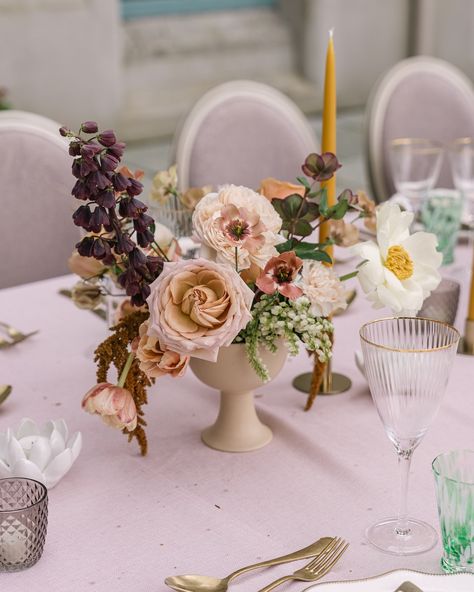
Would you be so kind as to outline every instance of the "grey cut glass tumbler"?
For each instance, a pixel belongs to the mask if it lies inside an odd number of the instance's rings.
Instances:
[[[48,502],[47,490],[44,485],[34,480],[23,478],[0,479],[0,572],[8,572],[19,571],[32,566],[41,558],[47,530]]]

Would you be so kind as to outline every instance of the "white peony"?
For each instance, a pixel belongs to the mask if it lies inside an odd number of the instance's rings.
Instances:
[[[442,254],[436,250],[437,238],[432,233],[418,232],[410,235],[409,228],[413,220],[413,213],[401,211],[399,205],[388,202],[377,209],[376,216],[377,244],[372,241],[363,242],[352,247],[353,251],[366,261],[361,267],[358,276],[362,288],[375,308],[389,307],[394,314],[414,316],[421,308],[424,300],[438,285],[441,279],[438,269],[442,261]]]
[[[206,245],[215,250],[217,262],[235,265],[235,242],[231,241],[222,228],[219,220],[222,215],[222,211],[225,206],[233,205],[237,208],[243,208],[249,213],[257,216],[265,228],[262,234],[264,240],[259,248],[251,252],[244,246],[238,246],[238,262],[239,270],[247,269],[253,263],[262,269],[271,257],[279,255],[274,246],[283,241],[283,237],[278,234],[281,228],[282,220],[268,200],[263,196],[248,188],[241,186],[225,185],[217,192],[207,194],[197,204],[193,214],[193,226],[198,237]]]
[[[311,306],[311,313],[316,316],[324,317],[328,317],[337,309],[345,309],[347,306],[345,295],[345,290],[342,283],[332,268],[328,267],[317,261],[311,261],[305,260],[302,269],[301,278],[297,284],[303,289],[304,296],[309,299]]]

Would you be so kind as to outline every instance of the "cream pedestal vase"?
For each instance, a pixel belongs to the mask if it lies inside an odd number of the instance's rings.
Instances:
[[[249,364],[244,344],[234,344],[228,347],[220,348],[216,363],[195,358],[191,359],[190,366],[197,378],[206,385],[220,390],[220,406],[216,422],[202,432],[202,441],[210,447],[221,451],[232,452],[244,452],[253,450],[263,447],[271,441],[272,435],[270,428],[261,422],[256,411],[254,401],[254,390],[264,384]],[[287,354],[287,348],[281,342],[275,355],[261,347],[260,354],[268,369],[271,379],[275,378],[281,370],[286,360]]]

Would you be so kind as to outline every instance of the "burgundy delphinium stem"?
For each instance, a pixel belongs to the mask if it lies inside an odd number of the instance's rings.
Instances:
[[[142,250],[154,242],[154,219],[146,213],[148,207],[136,197],[143,192],[143,185],[125,169],[119,168],[126,144],[118,141],[113,130],[99,131],[97,122],[87,121],[82,123],[78,134],[64,127],[60,128],[60,134],[69,139],[69,153],[73,157],[72,174],[77,180],[72,190],[72,194],[76,199],[86,202],[78,207],[73,216],[73,223],[90,233],[76,245],[79,254],[101,260],[105,265],[114,266],[119,269],[118,280],[135,306],[142,306],[150,293],[150,285],[161,272],[163,267],[163,257],[146,255]]]

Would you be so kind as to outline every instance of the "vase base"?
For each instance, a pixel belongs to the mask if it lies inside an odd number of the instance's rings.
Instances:
[[[273,439],[273,434],[269,427],[263,424],[259,424],[258,430],[253,430],[251,434],[247,432],[233,435],[229,434],[222,434],[215,424],[207,428],[201,433],[201,439],[208,447],[225,452],[248,452],[259,449],[267,445]]]
[[[341,374],[332,372],[332,388],[327,392],[319,391],[318,395],[330,395],[339,394],[349,390],[352,384],[350,378]],[[292,383],[295,389],[305,393],[309,393],[312,379],[312,373],[308,372],[296,376]]]

